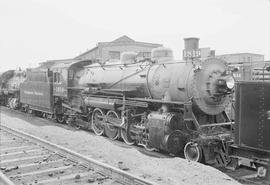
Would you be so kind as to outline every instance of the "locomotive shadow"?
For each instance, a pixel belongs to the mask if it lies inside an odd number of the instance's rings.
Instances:
[[[12,117],[20,119],[27,122],[28,123],[32,125],[33,125],[41,127],[46,126],[54,126],[63,128],[67,130],[76,131],[78,131],[78,129],[69,126],[64,124],[60,124],[55,121],[51,120],[48,120],[37,116],[22,112],[18,110],[12,110],[6,107],[1,106],[1,114],[4,113],[9,116]]]

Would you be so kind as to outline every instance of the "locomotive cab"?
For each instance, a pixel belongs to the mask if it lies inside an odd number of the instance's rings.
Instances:
[[[92,63],[92,61],[88,60],[82,60],[73,59],[69,60],[64,60],[59,62],[50,68],[53,72],[53,94],[55,101],[56,104],[63,106],[68,109],[72,108],[72,107],[77,109],[79,112],[81,108],[83,103],[82,102],[82,98],[78,95],[82,89],[78,86],[78,82],[83,73],[84,69],[84,66],[88,65]],[[61,108],[56,111],[60,113],[60,115],[64,112],[63,108]]]
[[[81,71],[83,71],[83,66],[91,64],[91,61],[81,61],[73,59],[71,60],[64,60],[59,64],[57,64],[51,67],[51,69],[53,72],[53,82],[54,86],[53,91],[53,95],[56,96],[66,98],[70,97],[69,96],[69,90],[71,90],[77,87],[78,85],[78,79],[79,79],[81,75]]]

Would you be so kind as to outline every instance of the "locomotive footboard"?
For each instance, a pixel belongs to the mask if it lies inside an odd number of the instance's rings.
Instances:
[[[257,170],[257,177],[262,178],[268,181],[270,181],[270,153],[265,151],[259,151],[253,148],[244,147],[240,147],[236,145],[231,145],[229,149],[230,157],[236,160],[233,162],[237,163],[233,165],[239,166],[244,165],[242,166],[247,166],[256,170]]]

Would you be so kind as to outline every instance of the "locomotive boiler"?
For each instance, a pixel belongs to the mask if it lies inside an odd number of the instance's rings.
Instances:
[[[227,69],[226,62],[220,59],[214,58],[209,58],[205,60],[189,61],[175,61],[171,50],[167,48],[157,48],[152,51],[151,60],[136,61],[136,54],[132,52],[124,53],[119,61],[108,62],[104,64],[96,63],[85,67],[84,72],[80,71],[80,76],[77,80],[78,88],[82,89],[81,103],[80,107],[87,107],[91,112],[91,127],[97,135],[106,134],[110,139],[115,139],[120,137],[128,144],[136,143],[145,147],[151,150],[162,150],[175,154],[185,150],[185,156],[191,160],[199,161],[203,157],[211,159],[210,154],[220,137],[219,134],[222,129],[227,128],[229,120],[224,110],[229,101],[229,95],[233,92],[234,84],[234,79]],[[216,130],[212,128],[212,124],[220,128]]]
[[[153,55],[154,63],[148,61],[136,63],[134,61],[135,54],[131,53],[126,53],[119,64],[107,64],[102,66],[98,64],[91,65],[86,69],[85,73],[80,79],[80,84],[86,87],[98,87],[104,90],[118,90],[130,92],[128,96],[132,97],[181,102],[189,102],[192,98],[193,108],[207,115],[216,115],[224,111],[224,107],[228,102],[227,94],[231,93],[234,86],[234,79],[226,70],[226,62],[219,59],[211,58],[202,62],[194,63],[183,61],[174,61],[172,57],[172,50],[164,48],[160,48],[153,51]]]

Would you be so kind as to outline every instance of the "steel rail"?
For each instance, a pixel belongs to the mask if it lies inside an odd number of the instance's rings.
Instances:
[[[15,185],[9,178],[0,171],[0,184],[3,185]]]
[[[0,125],[0,129],[1,129],[14,135],[31,141],[40,145],[59,154],[61,154],[72,159],[81,163],[89,166],[97,171],[99,171],[103,174],[104,174],[122,184],[129,185],[157,185],[157,183],[151,181],[134,175],[126,172],[115,167],[109,165],[88,157],[82,155],[78,153],[66,148],[50,142],[32,135],[19,130],[2,125]],[[9,183],[8,179],[4,174],[0,174],[0,181],[1,183],[1,180],[8,183],[5,184],[10,185],[14,185]]]

